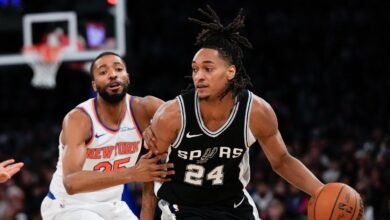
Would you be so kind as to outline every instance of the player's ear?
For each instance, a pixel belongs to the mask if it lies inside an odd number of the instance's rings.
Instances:
[[[97,92],[96,84],[94,80],[92,80],[91,83],[92,87],[95,92]]]
[[[235,76],[236,72],[236,66],[234,65],[230,65],[227,70],[227,74],[228,80],[232,80]]]

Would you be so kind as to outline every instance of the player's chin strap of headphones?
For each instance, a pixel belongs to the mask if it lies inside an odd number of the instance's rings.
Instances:
[[[158,205],[162,212],[161,219],[162,220],[176,220],[176,216],[172,211],[170,207],[171,205],[166,201],[161,199],[158,203]],[[172,205],[172,208],[175,209],[177,209],[173,211],[178,211],[178,209],[177,205]]]

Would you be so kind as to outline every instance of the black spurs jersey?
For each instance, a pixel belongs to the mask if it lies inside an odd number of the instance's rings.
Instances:
[[[242,98],[236,103],[224,125],[216,131],[211,131],[207,129],[202,120],[197,93],[193,91],[177,97],[180,106],[182,121],[182,127],[177,138],[169,149],[167,161],[175,164],[175,175],[172,176],[172,181],[161,184],[156,184],[156,193],[158,197],[171,203],[175,203],[181,205],[229,205],[234,204],[230,201],[240,201],[243,197],[243,190],[249,181],[250,176],[249,161],[249,147],[255,142],[255,138],[249,128],[249,118],[252,101],[252,92],[245,90]]]

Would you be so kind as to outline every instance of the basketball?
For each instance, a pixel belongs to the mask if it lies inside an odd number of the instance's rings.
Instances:
[[[362,219],[364,211],[364,207],[363,202],[360,196],[354,189],[347,185],[342,183],[328,183],[318,192],[310,199],[308,206],[308,220],[342,220],[346,219],[351,220],[358,220]]]

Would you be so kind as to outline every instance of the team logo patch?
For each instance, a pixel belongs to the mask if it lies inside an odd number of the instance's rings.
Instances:
[[[197,163],[200,164],[206,163],[209,159],[213,158],[216,153],[217,153],[218,149],[219,148],[215,147],[213,148],[207,148],[203,155],[202,155],[201,159],[198,160]]]
[[[121,127],[120,130],[120,132],[126,132],[124,131],[134,130],[134,127]]]

